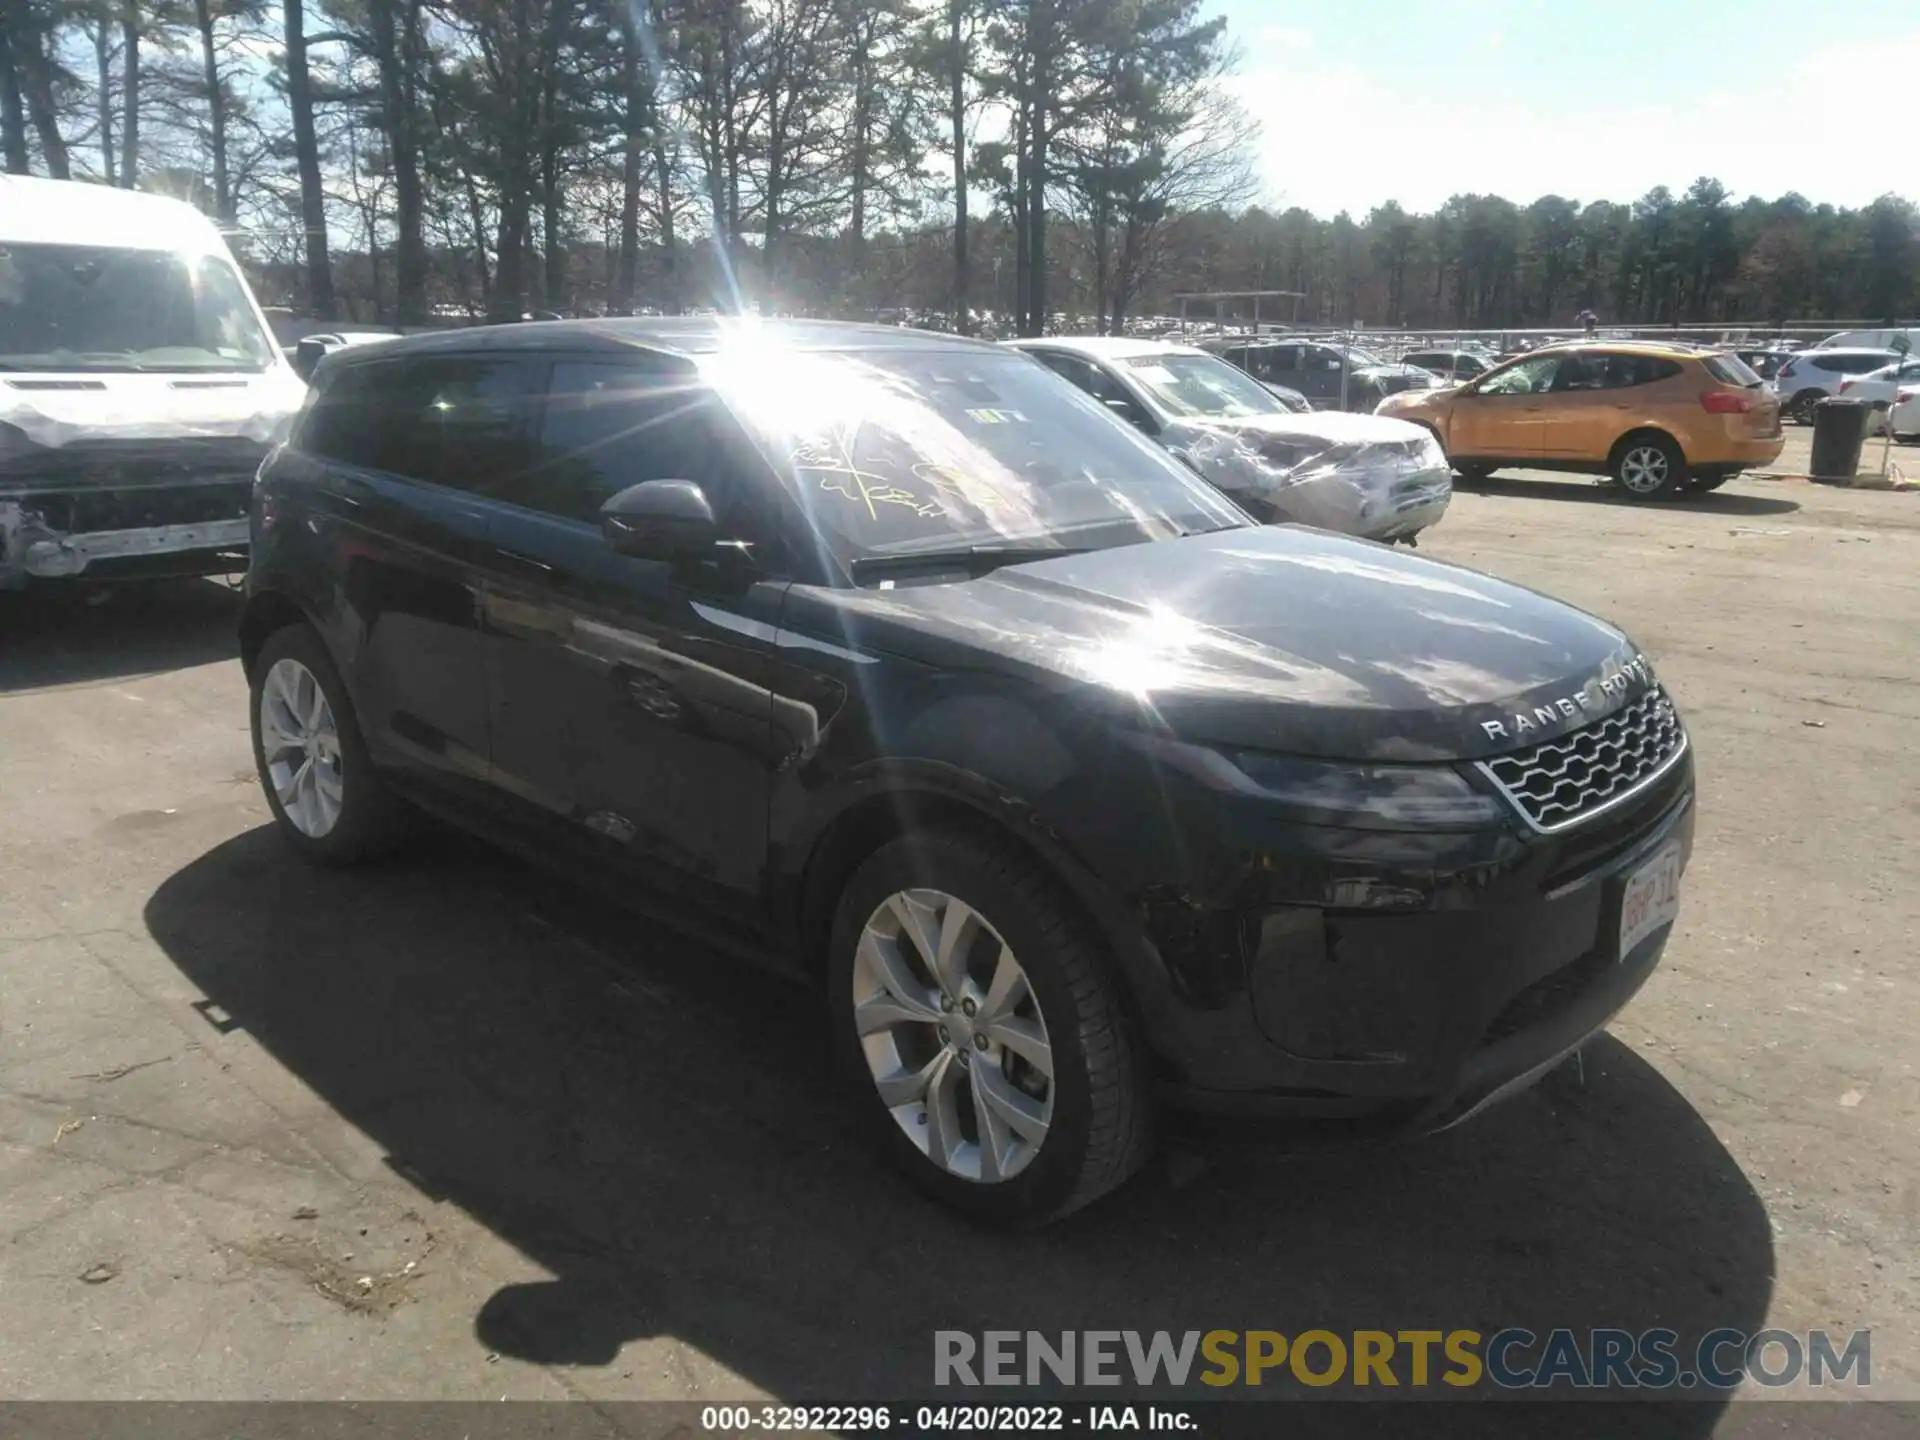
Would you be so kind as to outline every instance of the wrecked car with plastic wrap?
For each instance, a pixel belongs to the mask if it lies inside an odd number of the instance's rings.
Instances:
[[[1148,434],[1259,520],[1268,523],[1301,523],[1375,540],[1413,543],[1419,532],[1440,520],[1451,497],[1451,473],[1443,451],[1429,432],[1403,421],[1339,412],[1293,413],[1247,373],[1199,349],[1162,342],[1107,337],[1049,338],[1010,342],[1099,400],[1113,413]]]
[[[82,575],[91,580],[234,572],[245,568],[251,483],[261,462],[285,432],[305,395],[214,224],[184,202],[90,184],[0,176],[0,590]]]

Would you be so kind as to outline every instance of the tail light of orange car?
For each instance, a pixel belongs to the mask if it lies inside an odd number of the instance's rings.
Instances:
[[[1710,390],[1701,393],[1700,401],[1704,409],[1711,414],[1749,414],[1754,408],[1754,397],[1744,391]]]

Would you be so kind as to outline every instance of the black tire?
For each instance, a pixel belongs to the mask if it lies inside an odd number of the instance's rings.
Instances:
[[[848,882],[836,907],[829,952],[828,1000],[834,1041],[855,1099],[878,1145],[918,1188],[970,1218],[1002,1226],[1031,1227],[1057,1220],[1119,1186],[1144,1164],[1152,1150],[1154,1117],[1143,1051],[1122,998],[1119,977],[1081,915],[1040,867],[991,829],[958,826],[914,833],[884,845],[864,862]],[[878,1094],[854,1019],[856,952],[868,922],[894,894],[912,889],[937,889],[971,907],[1016,956],[1045,1025],[1054,1068],[1051,1118],[1044,1138],[1024,1169],[1005,1181],[987,1184],[951,1173],[911,1140]]]
[[[266,799],[282,836],[303,859],[322,865],[343,865],[372,858],[389,850],[402,833],[402,809],[376,770],[360,731],[348,693],[319,635],[307,624],[282,628],[265,639],[252,668],[250,688],[250,723],[256,770]],[[330,709],[338,738],[341,801],[337,818],[323,835],[307,834],[288,814],[272,780],[262,738],[262,694],[277,662],[294,660],[312,676]]]
[[[1825,392],[1816,387],[1808,387],[1797,392],[1790,398],[1785,412],[1786,418],[1796,423],[1807,425],[1813,424],[1814,409],[1821,400],[1828,398]]]
[[[1610,467],[1613,480],[1628,497],[1637,501],[1657,501],[1669,499],[1686,491],[1689,485],[1689,473],[1682,450],[1671,437],[1655,430],[1630,434],[1616,445]]]

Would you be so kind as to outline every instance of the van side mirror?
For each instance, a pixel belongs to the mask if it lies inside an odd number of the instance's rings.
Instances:
[[[695,557],[710,552],[720,533],[709,501],[700,485],[688,480],[660,479],[632,485],[610,497],[600,508],[602,535],[611,549],[623,555],[652,560],[672,560]]]

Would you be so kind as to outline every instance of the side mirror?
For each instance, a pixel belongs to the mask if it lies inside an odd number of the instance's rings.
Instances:
[[[720,535],[711,506],[700,485],[689,480],[661,479],[634,484],[610,497],[600,509],[602,535],[611,549],[621,554],[649,560],[673,560],[708,553]]]

